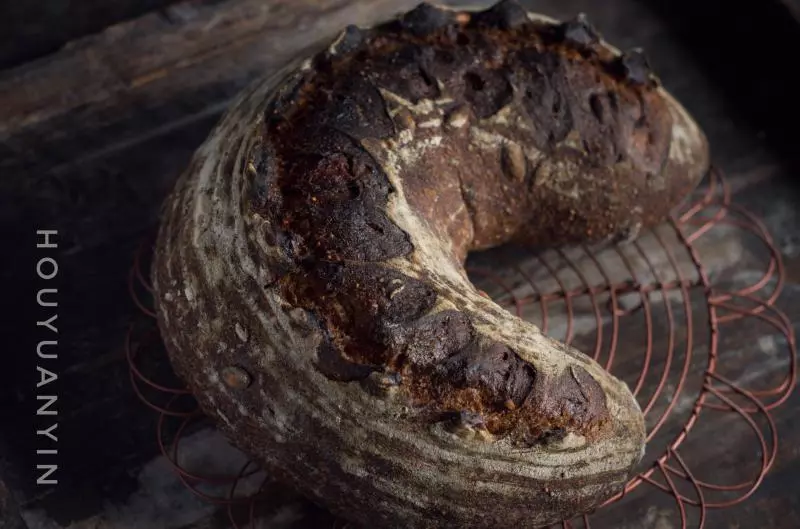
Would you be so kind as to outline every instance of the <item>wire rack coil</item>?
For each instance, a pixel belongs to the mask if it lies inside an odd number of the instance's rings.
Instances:
[[[627,484],[625,490],[592,513],[559,524],[564,528],[641,526],[643,519],[654,514],[651,506],[658,505],[657,516],[670,518],[672,526],[703,528],[711,511],[738,505],[754,493],[774,463],[779,438],[770,412],[786,401],[796,382],[796,346],[791,322],[774,306],[783,286],[784,273],[780,255],[764,225],[757,218],[731,201],[731,191],[719,171],[712,169],[704,185],[665,224],[631,242],[598,250],[584,247],[536,254],[509,248],[471,257],[468,267],[469,276],[482,291],[511,312],[538,325],[546,333],[578,348],[629,384],[646,416],[648,449],[637,473]],[[257,513],[291,499],[291,495],[275,486],[258,466],[244,457],[227,475],[206,475],[186,467],[180,456],[180,441],[195,421],[203,420],[190,394],[174,377],[169,384],[155,381],[149,373],[162,372],[166,357],[155,324],[145,265],[150,247],[145,243],[134,259],[129,278],[131,297],[145,317],[130,327],[126,347],[133,388],[143,402],[158,414],[157,440],[162,454],[170,461],[179,479],[193,492],[209,502],[227,506],[231,523],[237,528],[255,527]],[[727,439],[740,439],[725,450],[727,461],[704,461],[700,447],[709,441],[724,444]],[[766,350],[780,373],[761,376],[752,367]],[[719,436],[713,427],[722,423],[731,435]],[[343,529],[347,522],[330,518],[331,525]],[[743,265],[732,270],[732,258]],[[164,441],[168,429],[173,441]]]

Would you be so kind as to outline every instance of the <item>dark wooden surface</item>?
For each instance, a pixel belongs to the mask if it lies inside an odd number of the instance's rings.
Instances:
[[[67,43],[83,36],[101,31],[109,25],[118,23],[167,6],[178,0],[82,0],[78,1],[60,0],[33,0],[29,1],[9,1],[0,3],[0,69],[9,68],[54,52]]]
[[[3,241],[13,256],[6,259],[3,278],[20,321],[5,319],[4,328],[20,359],[0,371],[3,435],[8,445],[6,482],[19,496],[31,528],[100,518],[109,527],[125,523],[145,527],[225,527],[211,507],[180,495],[180,485],[156,457],[153,414],[138,402],[131,391],[122,348],[128,322],[143,320],[129,300],[125,279],[136,247],[155,227],[161,200],[233,96],[252,78],[280,66],[290,55],[350,22],[363,23],[414,5],[414,0],[358,2],[351,0],[218,0],[183,2],[82,39],[42,59],[0,73],[0,191]],[[782,252],[789,280],[780,306],[800,322],[800,215],[796,214],[799,134],[792,128],[800,112],[786,54],[779,50],[800,50],[800,34],[783,13],[770,8],[744,13],[716,2],[610,0],[526,1],[534,9],[562,19],[584,10],[607,37],[621,47],[644,46],[665,85],[683,101],[709,135],[715,161],[728,172],[737,200],[764,218]],[[30,328],[42,313],[35,308],[35,236],[34,229],[59,229],[59,456],[61,484],[46,490],[33,484],[35,350]],[[800,489],[800,398],[796,395],[774,414],[782,437],[776,467],[756,494],[744,505],[711,514],[708,527],[800,527],[800,499],[787,492]],[[710,475],[749,471],[747,456],[731,448],[753,442],[744,434],[729,434],[728,443],[692,442],[692,457]],[[622,520],[598,519],[606,527],[674,527],[668,501],[642,496],[628,503]],[[708,244],[707,253],[719,272],[748,270],[732,249],[748,246],[731,235]],[[722,419],[702,424],[708,439],[730,426]],[[786,368],[781,362],[758,365],[759,375],[768,378]],[[728,346],[733,364],[743,346],[734,338]],[[751,340],[758,329],[743,329],[739,341]],[[197,446],[212,442],[198,432]],[[307,513],[308,506],[300,503],[290,508]],[[632,332],[631,345],[641,340]]]

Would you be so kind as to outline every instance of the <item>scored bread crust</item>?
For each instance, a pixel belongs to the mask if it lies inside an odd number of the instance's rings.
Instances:
[[[536,247],[626,239],[662,221],[707,171],[707,139],[685,110],[657,83],[640,52],[622,54],[604,42],[582,17],[561,24],[506,0],[485,11],[459,11],[424,4],[399,18],[368,29],[348,28],[328,47],[259,82],[242,94],[195,156],[167,202],[156,248],[153,276],[159,323],[170,358],[206,413],[214,418],[234,443],[286,481],[340,515],[369,527],[540,527],[591,509],[620,491],[644,452],[645,434],[643,415],[628,388],[588,357],[548,336],[478,293],[462,267],[468,251],[514,242]]]

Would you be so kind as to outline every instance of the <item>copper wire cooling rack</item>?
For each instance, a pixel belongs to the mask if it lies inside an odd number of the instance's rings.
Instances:
[[[665,224],[631,242],[603,249],[577,248],[534,255],[517,249],[495,251],[471,257],[467,272],[480,289],[514,314],[538,325],[546,333],[578,348],[629,384],[644,411],[648,428],[648,449],[637,474],[629,481],[623,492],[589,515],[561,522],[562,528],[641,526],[656,504],[660,515],[672,519],[671,526],[703,528],[712,510],[728,508],[750,498],[774,463],[779,438],[770,413],[787,399],[796,381],[796,348],[792,325],[774,305],[783,287],[784,274],[779,252],[761,221],[731,201],[731,191],[719,171],[713,170],[697,193]],[[153,381],[144,367],[166,362],[155,323],[153,319],[131,326],[126,346],[133,387],[142,401],[159,414],[157,437],[162,453],[171,462],[180,480],[193,492],[209,502],[226,505],[233,527],[254,527],[258,506],[267,501],[269,478],[249,460],[231,469],[228,477],[206,476],[179,463],[180,440],[193,421],[203,420],[189,392],[173,382],[173,387]],[[145,267],[149,246],[144,244],[131,269],[129,286],[134,301],[144,314],[154,317]],[[753,366],[768,360],[781,366],[780,376],[762,375]],[[719,444],[725,459],[709,460],[701,446],[710,443]],[[171,422],[172,442],[164,441],[166,425]],[[724,424],[725,434],[715,431],[715,424]],[[338,520],[332,525],[341,528],[348,524]]]

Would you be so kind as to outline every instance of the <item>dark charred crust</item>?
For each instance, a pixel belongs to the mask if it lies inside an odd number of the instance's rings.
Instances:
[[[283,195],[286,213],[277,221],[286,231],[291,232],[303,240],[308,253],[325,260],[380,261],[408,254],[413,249],[406,234],[390,222],[380,206],[386,203],[390,189],[387,181],[381,177],[378,167],[364,152],[350,157],[343,153],[323,155],[298,155],[294,157],[293,171],[307,175],[304,179],[297,178],[283,184]],[[307,201],[304,207],[293,207],[294,204]]]
[[[337,342],[335,334],[331,330],[325,317],[312,310],[308,312],[311,323],[319,329],[322,339],[317,348],[317,357],[316,368],[327,377],[335,381],[346,382],[364,380],[372,373],[378,371],[380,367],[352,361],[346,357],[342,346]]]
[[[417,321],[431,310],[436,301],[437,294],[430,286],[423,282],[379,265],[358,265],[354,263],[319,263],[315,265],[319,283],[316,293],[318,300],[339,299],[347,302],[340,304],[349,315],[349,323],[379,339],[383,331],[383,325],[393,326]],[[379,327],[374,326],[377,322],[381,322]],[[308,274],[315,271],[310,269]]]
[[[599,124],[603,124],[607,118],[606,111],[599,95],[597,94],[592,94],[589,98],[589,102],[591,110],[597,120]]]
[[[319,263],[309,262],[305,270],[295,272],[283,281],[283,292],[292,302],[315,312],[326,327],[329,343],[338,346],[338,354],[349,361],[366,365],[386,365],[395,359],[406,358],[409,354],[416,359],[428,353],[421,349],[428,345],[442,351],[454,346],[458,339],[455,334],[459,331],[457,317],[436,327],[436,320],[426,315],[436,302],[436,292],[425,283],[379,265],[338,262]],[[442,339],[442,343],[431,343],[436,339]],[[394,360],[398,365],[402,360]]]
[[[578,366],[572,366],[555,380],[551,381],[546,390],[539,389],[540,393],[536,397],[540,400],[539,405],[541,409],[551,415],[570,417],[570,425],[585,428],[600,424],[609,418],[609,413],[605,403],[606,398],[601,386],[582,368]]]
[[[610,414],[606,405],[605,395],[599,384],[581,367],[572,366],[555,378],[547,376],[537,376],[523,406],[503,415],[494,416],[489,424],[491,431],[512,432],[511,442],[523,447],[528,447],[539,444],[550,444],[563,440],[570,431],[590,439],[610,420]]]
[[[643,50],[639,48],[635,48],[626,52],[618,59],[617,67],[623,76],[630,81],[638,85],[646,85],[654,83],[652,72],[648,59]]]
[[[289,262],[296,263],[302,262],[309,257],[308,256],[302,242],[298,236],[290,232],[282,231],[278,231],[275,235],[274,241],[272,244],[279,247],[287,258]]]
[[[278,121],[282,121],[286,118],[284,114],[287,109],[292,106],[299,96],[308,79],[313,74],[300,71],[293,74],[280,86],[277,89],[273,99],[265,111],[265,118],[268,123]]]
[[[457,311],[447,310],[423,317],[400,330],[390,334],[387,345],[398,355],[402,355],[408,363],[415,367],[426,367],[440,363],[467,346],[473,338],[474,332],[471,321],[465,314]]]
[[[484,417],[479,413],[463,410],[461,411],[444,413],[435,421],[443,423],[446,429],[454,434],[463,436],[473,434],[477,431],[484,431],[488,432],[486,421]]]
[[[365,34],[358,26],[352,25],[348,25],[340,36],[340,37],[330,51],[336,54],[344,54],[353,53],[359,50],[364,42]]]
[[[404,45],[382,57],[375,58],[369,70],[369,74],[374,83],[403,97],[412,102],[416,102],[422,99],[438,97],[439,92],[434,75],[425,66],[431,63],[428,50],[412,45]]]
[[[386,90],[414,104],[435,99],[443,119],[441,143],[447,155],[424,156],[414,167],[403,167],[403,192],[410,207],[436,231],[452,241],[454,261],[463,261],[467,251],[512,241],[533,246],[582,243],[626,232],[638,188],[614,180],[616,164],[627,164],[626,180],[661,171],[669,152],[671,117],[643,55],[632,53],[617,58],[600,44],[600,34],[581,16],[561,25],[532,20],[517,2],[506,0],[485,11],[468,15],[423,4],[396,21],[367,30],[347,29],[330,49],[313,58],[311,71],[291,77],[267,111],[262,141],[253,152],[252,208],[266,219],[275,233],[270,238],[289,263],[276,284],[285,300],[316,313],[325,337],[318,350],[318,369],[335,380],[362,380],[368,390],[379,395],[392,386],[433,417],[452,412],[479,415],[492,435],[513,434],[516,443],[551,442],[568,430],[588,435],[608,418],[602,389],[585,371],[571,371],[556,378],[538,372],[509,347],[478,334],[469,314],[450,309],[431,313],[437,302],[437,290],[425,277],[411,278],[380,263],[413,254],[412,239],[387,217],[387,206],[394,191],[380,163],[365,148],[383,140],[397,141],[401,131],[427,135],[409,108],[387,108]],[[470,135],[474,127],[505,138],[498,149],[472,149]],[[547,189],[566,174],[588,197],[578,201]],[[391,384],[386,372],[402,374],[402,383]],[[525,149],[538,150],[539,160],[529,159]],[[504,120],[492,121],[502,110],[511,114]],[[458,171],[447,158],[460,158]]]
[[[513,94],[513,88],[509,80],[508,72],[504,70],[495,70],[482,67],[475,67],[465,72],[463,76],[464,97],[479,118],[486,118],[495,114],[502,108],[512,101]]]
[[[475,25],[482,26],[495,27],[506,30],[520,27],[529,22],[528,13],[521,4],[515,0],[502,0],[485,11],[477,13],[472,17]]]
[[[440,8],[424,1],[416,7],[402,16],[400,20],[402,29],[416,36],[424,36],[433,33],[454,23],[455,17],[452,11]]]
[[[374,84],[359,76],[355,76],[346,80],[339,90],[333,92],[330,99],[318,117],[324,123],[330,127],[345,134],[356,141],[366,138],[385,138],[394,134],[394,128],[393,123],[385,111],[383,100],[377,88]]]
[[[363,380],[379,368],[376,366],[365,365],[349,361],[343,356],[341,350],[328,338],[320,344],[317,351],[317,369],[327,377],[333,380],[344,382]]]
[[[560,143],[573,128],[572,109],[567,98],[569,97],[568,86],[557,57],[552,54],[540,52],[534,48],[517,52],[516,60],[524,67],[516,74],[518,85],[521,89],[522,106],[536,126],[532,140],[538,148],[551,150],[554,144]]]
[[[562,24],[561,29],[564,40],[583,46],[592,46],[597,44],[601,41],[601,36],[593,26],[589,22],[585,14],[580,13],[573,19]]]
[[[473,344],[441,365],[437,371],[458,388],[474,388],[488,397],[488,402],[492,408],[506,407],[507,400],[513,402],[515,407],[520,407],[525,401],[532,388],[536,375],[534,369],[506,346],[498,343],[481,346]]]
[[[543,432],[538,441],[544,444],[558,443],[564,440],[567,434],[566,428],[554,428]]]

